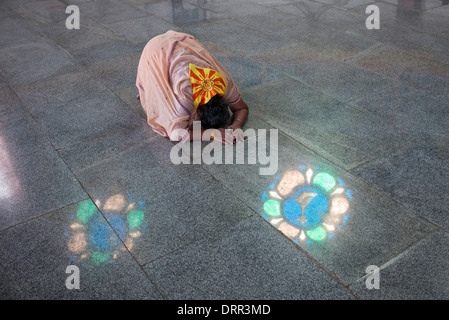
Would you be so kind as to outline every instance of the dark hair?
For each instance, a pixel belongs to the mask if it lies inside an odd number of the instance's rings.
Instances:
[[[220,128],[225,127],[228,123],[230,119],[230,113],[229,108],[227,102],[223,98],[216,94],[209,102],[203,105],[198,108],[201,114],[201,124],[204,129],[215,128]]]

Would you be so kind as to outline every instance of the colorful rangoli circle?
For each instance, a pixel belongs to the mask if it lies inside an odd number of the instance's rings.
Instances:
[[[296,169],[288,171],[281,176],[277,177],[275,182],[262,194],[262,201],[263,217],[286,236],[296,242],[303,242],[310,243],[317,242],[332,238],[336,232],[348,219],[350,204],[352,200],[352,195],[350,191],[340,179],[318,168],[308,168],[300,166]]]

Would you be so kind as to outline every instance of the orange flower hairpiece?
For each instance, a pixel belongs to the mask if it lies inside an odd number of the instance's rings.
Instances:
[[[211,69],[206,68],[202,68],[190,63],[189,66],[189,75],[193,90],[193,98],[195,109],[202,105],[206,104],[213,96],[217,95],[224,96],[226,92],[226,83],[222,75],[216,71]]]

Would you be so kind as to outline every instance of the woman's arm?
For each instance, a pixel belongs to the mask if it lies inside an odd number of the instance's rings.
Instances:
[[[237,129],[241,128],[243,124],[246,120],[248,116],[249,110],[247,105],[244,100],[241,97],[235,104],[231,105],[230,104],[230,109],[233,114],[233,123],[227,128],[231,129]]]

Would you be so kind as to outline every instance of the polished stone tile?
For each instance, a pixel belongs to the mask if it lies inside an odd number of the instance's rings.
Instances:
[[[93,77],[114,92],[119,92],[131,87],[135,87],[137,68],[141,53],[146,44],[136,44],[127,40],[119,40],[121,41],[110,42],[98,45],[94,47],[78,50],[73,53],[74,57],[89,70]],[[134,95],[134,99],[136,98],[138,91]]]
[[[385,1],[374,1],[370,3],[375,5],[379,8],[380,16],[380,29],[387,28],[393,26],[401,26],[409,28],[414,26],[419,23],[419,18],[422,14],[419,10],[415,10],[409,7],[414,5],[414,2],[404,3],[406,5],[401,5],[402,1],[393,1],[387,0]],[[351,11],[358,13],[364,16],[365,19],[370,15],[365,12],[368,5],[366,4],[362,4],[359,6],[351,9]]]
[[[296,23],[304,28],[308,27],[309,28],[326,29],[330,26],[333,27],[334,31],[343,31],[350,25],[364,24],[366,19],[364,12],[350,11],[339,7],[335,3],[331,4],[308,1],[293,1],[287,4],[274,7],[283,12],[296,15],[298,18]],[[303,29],[304,33],[308,29]]]
[[[413,28],[418,31],[425,32],[433,34],[448,31],[449,27],[447,23],[447,16],[435,14],[430,11],[426,11],[421,13],[417,18],[417,23]]]
[[[242,14],[246,11],[239,11],[240,15],[236,15],[234,18],[257,29],[262,31],[268,34],[275,34],[279,36],[284,36],[290,34],[290,33],[298,23],[303,18],[305,14],[300,15],[300,17],[296,14],[291,14],[291,12],[287,12],[279,10],[276,8],[265,8],[259,6],[257,11],[252,11]]]
[[[146,265],[145,270],[164,294],[170,299],[304,299],[353,299],[352,295],[331,277],[261,219],[256,215],[239,223],[229,230],[223,230],[219,237],[202,240],[151,263]]]
[[[299,44],[294,46],[286,47],[273,53],[254,56],[251,58],[266,64],[276,71],[288,75],[341,101],[345,102],[358,97],[362,97],[368,93],[372,93],[376,89],[391,87],[395,82],[390,78],[360,67],[352,65],[349,63],[337,61],[312,46]]]
[[[0,89],[3,93],[3,90],[7,89],[11,89],[10,88],[6,80],[0,75]]]
[[[266,204],[267,196],[277,200],[276,195],[268,192],[285,176],[298,170],[305,177],[309,168],[312,174],[327,173],[333,177],[333,181],[337,180],[348,200],[342,211],[342,216],[320,231],[320,235],[309,232],[305,238],[301,239],[301,233],[294,228],[274,220],[272,222],[282,233],[295,242],[328,270],[333,273],[345,284],[353,283],[362,276],[366,267],[371,264],[382,265],[435,230],[435,226],[420,217],[384,193],[378,191],[363,181],[330,163],[283,134],[279,134],[278,148],[278,169],[275,175],[260,175],[260,168],[268,167],[257,159],[256,164],[247,163],[240,165],[209,165],[205,167],[214,177],[232,191],[244,202],[269,221]],[[270,157],[277,154],[274,150],[276,143],[268,141],[269,150],[265,152]],[[288,199],[280,197],[281,207]],[[304,180],[304,187],[315,188]],[[260,141],[258,136],[258,146]]]
[[[398,151],[362,166],[354,169],[351,172],[389,194],[399,202],[412,209],[419,215],[429,220],[443,228],[449,231],[449,223],[447,219],[449,212],[445,195],[449,186],[448,182],[449,178],[446,168],[448,167],[448,152],[444,150],[423,142],[418,142],[416,146],[402,151]]]
[[[83,15],[80,19],[80,29],[67,29],[65,25],[65,21],[60,21],[46,24],[39,27],[42,33],[46,35],[58,45],[71,53],[79,50],[83,50],[85,51],[90,48],[109,43],[118,41],[124,38],[102,25],[94,18],[88,18]]]
[[[146,124],[147,117],[145,112],[142,106],[140,101],[137,97],[138,93],[138,89],[134,84],[133,86],[126,88],[122,88],[114,91],[115,94],[123,101],[135,111],[140,117],[140,118],[144,119]]]
[[[420,13],[413,10],[405,13],[400,11],[397,6],[386,3],[380,2],[377,4],[381,13],[380,26],[380,30],[368,30],[364,24],[358,24],[352,25],[349,31],[365,39],[385,44],[406,50],[414,51],[422,49],[431,54],[433,54],[447,61],[449,57],[446,49],[449,43],[446,39],[442,39],[421,29],[425,28],[432,32],[432,28],[434,32],[441,31],[445,29],[438,26],[438,20],[430,19],[432,27],[428,26],[424,23],[420,22],[414,15]],[[364,10],[363,5],[360,10]]]
[[[202,42],[209,41],[225,47],[231,52],[244,56],[249,56],[262,53],[285,46],[294,44],[294,42],[271,35],[261,34],[258,30],[234,20],[228,19],[219,19],[215,20],[211,20],[193,25],[187,25],[183,27],[184,31],[197,37]],[[245,33],[241,31],[245,29]]]
[[[104,25],[124,20],[128,20],[146,16],[147,15],[144,11],[139,9],[134,6],[123,1],[117,0],[113,0],[91,1],[79,3],[75,3],[75,0],[73,0],[73,4],[79,5],[80,12],[84,12],[87,17],[97,23]]]
[[[0,232],[0,240],[2,244],[0,251],[0,280],[2,284],[0,295],[2,299],[144,299],[161,299],[160,295],[132,256],[90,200],[84,200],[10,229]],[[77,266],[79,270],[79,289],[66,289],[66,279],[73,273],[65,271],[68,266]]]
[[[51,42],[40,38],[37,42],[25,42],[8,47],[0,48],[0,69],[11,84],[21,84],[30,83],[38,80],[42,80],[53,75],[63,72],[70,72],[80,69],[75,60],[60,48],[56,46]]]
[[[191,3],[201,8],[202,8],[219,15],[216,17],[242,18],[254,14],[259,14],[268,11],[264,7],[255,2],[247,1],[244,2],[236,0],[215,1],[193,0],[188,0],[187,2]],[[180,1],[178,2],[186,3],[181,1]]]
[[[365,25],[367,0],[336,1],[328,0],[223,0],[217,1],[195,0],[172,1],[150,0],[0,0],[0,244],[0,297],[21,299],[137,299],[178,298],[335,299],[444,298],[446,293],[445,252],[447,245],[446,174],[449,134],[447,130],[449,41],[446,8],[440,0],[374,2],[381,10],[381,30],[367,30]],[[226,146],[221,150],[233,152],[233,164],[206,164],[203,151],[218,152],[217,142],[201,142],[201,164],[171,164],[170,153],[175,144],[151,131],[136,95],[135,74],[140,53],[149,39],[170,29],[194,34],[231,73],[251,111],[244,129],[255,129],[257,134],[240,144]],[[367,265],[381,266],[381,291],[367,291],[364,281]],[[68,30],[65,26],[65,6],[76,3],[81,11],[81,30]],[[71,291],[64,287],[67,265],[78,264],[81,270],[81,290]],[[288,179],[302,176],[303,190],[287,199]],[[325,216],[311,214],[327,203]],[[261,175],[263,169],[274,168],[275,175]],[[265,151],[263,137],[269,139]],[[234,163],[242,155],[243,164]],[[273,219],[280,212],[283,220]]]
[[[350,60],[349,62],[359,66],[385,75],[399,80],[403,79],[404,75],[416,73],[428,73],[443,78],[449,78],[448,75],[449,70],[446,61],[432,55],[425,51],[424,48],[418,48],[414,50],[406,50],[389,46],[380,46],[369,53],[359,57]]]
[[[447,248],[449,244],[449,234],[440,230],[430,235],[415,246],[406,251],[400,255],[392,262],[382,267],[379,272],[379,289],[374,289],[368,290],[366,287],[366,278],[361,279],[355,284],[350,287],[363,299],[403,300],[446,300],[449,296],[448,291],[449,267],[448,262],[449,260]]]
[[[57,0],[42,0],[40,1],[29,1],[24,5],[15,6],[13,7],[15,11],[26,19],[36,24],[44,24],[52,22],[61,21],[65,21],[68,16],[65,12],[67,5],[61,1]]]
[[[97,80],[111,90],[114,91],[130,87],[136,83],[136,75],[139,62],[141,55],[141,51],[136,48],[136,53],[108,60],[103,63],[97,64],[89,67],[89,71],[93,74],[93,78]]]
[[[270,7],[278,5],[287,4],[293,1],[291,0],[248,0],[248,2],[250,2],[260,4],[266,7]]]
[[[3,48],[20,44],[24,42],[34,41],[40,37],[41,35],[34,30],[32,26],[27,20],[19,16],[15,15],[0,19],[0,47]]]
[[[342,32],[333,32],[333,27],[332,26],[326,31],[320,29],[298,34],[294,36],[294,39],[312,47],[316,50],[330,57],[340,60],[345,60],[352,57],[363,54],[376,46],[375,42],[368,39],[364,39],[356,36],[348,32],[340,31]]]
[[[444,75],[440,72],[426,71],[428,70],[423,71],[419,70],[402,75],[402,81],[410,83],[411,86],[417,88],[420,92],[424,91],[430,96],[436,100],[449,100],[449,92],[446,90],[449,86],[449,72]],[[439,64],[439,70],[445,70],[447,67],[447,65]]]
[[[0,4],[0,16],[1,18],[5,18],[10,16],[14,16],[18,14],[13,10],[14,4],[9,3],[9,1],[2,1]]]
[[[423,49],[407,50],[396,48],[389,46],[381,46],[367,54],[350,60],[349,63],[353,64],[397,80],[405,82],[417,89],[424,90],[432,97],[440,96],[445,98],[449,97],[447,90],[449,83],[449,67],[445,61],[427,52]]]
[[[401,82],[400,84],[392,87],[380,89],[375,92],[372,92],[351,102],[360,107],[384,119],[390,125],[417,136],[435,141],[447,147],[449,142],[449,130],[447,124],[449,117],[449,101],[439,96],[434,97],[423,90],[412,87],[413,83]]]
[[[429,9],[427,12],[432,14],[439,15],[446,18],[449,13],[449,7],[448,9],[447,5],[441,5],[440,3],[440,6],[433,8]]]
[[[267,71],[269,71],[281,79],[283,74],[285,76],[287,75],[294,76],[304,82],[319,74],[320,68],[324,71],[330,69],[329,66],[342,64],[340,62],[322,52],[322,51],[308,44],[301,43],[283,47],[261,54],[251,56],[250,59],[265,67]],[[344,99],[349,99],[348,97],[344,97]],[[323,86],[324,88],[328,86]]]
[[[79,72],[59,75],[46,80],[23,86],[19,86],[15,88],[19,96],[28,108],[34,117],[40,124],[52,143],[57,149],[85,140],[108,134],[112,132],[129,128],[141,123],[142,119],[135,112],[113,93],[87,72]]]
[[[169,140],[160,136],[154,136],[146,141],[140,138],[134,139],[125,132],[126,137],[115,137],[104,143],[98,142],[80,145],[63,151],[62,157],[70,163],[76,162],[75,174],[94,201],[99,201],[99,209],[105,214],[111,206],[106,205],[110,197],[123,197],[124,209],[135,203],[135,208],[140,203],[148,224],[145,231],[141,231],[140,242],[133,246],[132,253],[141,264],[150,261],[216,232],[254,213],[232,193],[215,180],[198,165],[188,164],[175,165],[171,163],[170,152],[173,145]],[[107,145],[112,146],[117,140],[116,153]],[[96,159],[95,164],[89,159]],[[137,143],[132,140],[143,140]],[[86,164],[83,168],[80,162]],[[76,158],[87,159],[80,161]],[[106,152],[109,156],[103,156]]]
[[[190,3],[188,1],[176,0],[174,1],[154,1],[138,5],[146,14],[152,17],[155,16],[175,25],[180,26],[188,24],[192,24],[217,18],[224,17],[223,15],[213,11],[207,10],[203,7],[203,4],[208,2],[202,0]]]
[[[338,59],[343,59],[360,54],[371,47],[376,44],[369,40],[358,37],[346,32],[347,24],[352,25],[360,23],[360,16],[347,11],[334,8],[313,2],[295,2],[285,6],[278,6],[269,10],[268,12],[246,16],[240,20],[244,23],[248,24],[268,34],[298,42],[304,47],[310,47],[324,55]],[[309,4],[313,7],[318,6],[317,10],[308,8]],[[346,15],[355,15],[350,17],[342,16],[342,13]]]
[[[103,136],[96,139],[78,143],[78,144],[65,148],[59,150],[58,152],[66,165],[70,168],[72,172],[76,173],[89,167],[98,166],[123,153],[128,152],[137,146],[141,145],[152,140],[158,136],[143,120],[141,124],[133,128],[121,130],[107,136]]]
[[[263,84],[268,83],[282,79],[286,77],[283,73],[269,65],[263,63],[259,63],[256,61],[233,54],[218,49],[215,53],[212,48],[211,52],[214,56],[226,69],[231,75],[233,79],[240,91]],[[209,49],[207,42],[205,46]],[[215,46],[209,46],[213,48]]]
[[[129,56],[136,55],[141,53],[143,49],[143,45],[138,45],[131,42],[127,40],[116,40],[118,41],[104,43],[91,47],[74,51],[72,54],[80,63],[90,69],[94,68],[96,66],[100,65],[105,64],[111,61],[116,62],[116,60],[122,60]]]
[[[347,8],[345,9],[355,8],[360,6],[364,6],[365,8],[370,4],[375,4],[373,3],[377,1],[369,0],[354,0],[344,1],[324,0],[320,0],[316,2],[318,2],[328,4],[335,7],[340,8]]]
[[[375,117],[368,112],[353,108],[319,92],[295,80],[290,79],[254,88],[243,92],[244,99],[253,111],[266,122],[336,164],[347,169],[374,158],[405,146],[410,139],[407,135],[384,121],[382,117]],[[288,96],[283,92],[289,92]]]
[[[162,34],[169,30],[181,31],[180,27],[166,21],[157,16],[152,16],[148,15],[140,18],[125,20],[121,21],[107,25],[107,28],[120,35],[128,40],[139,44],[143,43],[145,44],[152,38],[157,35]]]
[[[2,101],[0,108],[0,179],[1,183],[0,190],[0,230],[10,227],[85,198],[86,194],[71,172],[59,157],[28,112],[23,106],[12,90],[5,89],[1,91]]]

